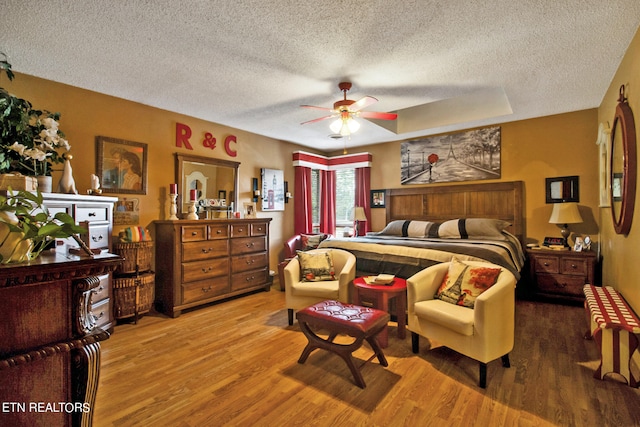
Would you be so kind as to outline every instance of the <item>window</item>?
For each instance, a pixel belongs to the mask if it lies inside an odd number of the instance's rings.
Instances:
[[[355,203],[355,168],[336,169],[336,235],[341,235],[345,228],[350,229],[353,224],[351,217],[353,208]],[[311,170],[312,200],[312,220],[314,232],[319,232],[319,224],[320,214],[319,216],[320,203],[319,199],[320,187],[319,170],[315,169]]]

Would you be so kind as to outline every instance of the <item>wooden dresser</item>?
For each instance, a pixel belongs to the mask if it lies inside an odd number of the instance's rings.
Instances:
[[[255,219],[236,219],[155,221],[153,231],[156,250],[156,310],[173,317],[179,316],[182,310],[237,295],[260,289],[269,290],[269,228],[270,218],[259,218]]]
[[[529,282],[533,296],[543,297],[578,302],[584,301],[583,285],[588,284],[594,284],[596,257],[595,252],[589,251],[578,252],[570,251],[559,251],[544,249],[527,249],[526,253],[529,260]]]
[[[0,426],[91,426],[100,367],[100,341],[107,339],[109,334],[97,326],[95,317],[91,312],[91,296],[100,283],[99,277],[112,272],[122,260],[119,256],[108,254],[92,257],[67,256],[54,252],[45,252],[33,261],[12,265],[0,265],[0,376],[0,401],[4,407],[0,414]]]
[[[114,203],[118,201],[117,197],[96,196],[54,193],[43,193],[44,204],[52,216],[59,212],[65,212],[74,218],[77,223],[87,227],[88,233],[81,237],[91,249],[103,249],[111,252],[112,246],[113,222],[113,211]],[[93,303],[92,310],[98,318],[98,326],[103,329],[112,331],[115,320],[113,313],[112,273],[108,273],[100,276],[100,282],[92,299]],[[58,253],[67,254],[70,248],[76,248],[80,246],[71,238],[60,240],[57,249]]]

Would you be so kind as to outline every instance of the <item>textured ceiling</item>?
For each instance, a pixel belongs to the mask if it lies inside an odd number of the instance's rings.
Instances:
[[[251,0],[247,1],[163,0],[95,1],[55,0],[3,0],[0,9],[0,50],[7,54],[16,71],[103,93],[286,141],[328,151],[358,146],[597,107],[640,23],[640,0],[483,0],[479,1],[381,0]],[[337,87],[340,80],[354,83],[348,99],[357,100],[368,94],[380,100],[367,111],[399,111],[399,120],[388,129],[366,121],[350,141],[330,139],[329,120],[303,126],[299,123],[323,116],[323,111],[299,108],[301,104],[329,107],[343,96]]]

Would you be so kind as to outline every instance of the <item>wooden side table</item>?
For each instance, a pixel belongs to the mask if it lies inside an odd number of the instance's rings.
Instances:
[[[594,284],[595,274],[596,254],[591,251],[576,252],[572,251],[559,251],[544,249],[526,249],[530,264],[530,280],[535,295],[544,297],[576,302],[584,301],[583,285],[588,284]]]
[[[358,305],[362,305],[364,301],[371,301],[373,308],[389,312],[389,301],[395,298],[397,324],[398,324],[397,330],[398,338],[403,339],[406,337],[406,307],[407,303],[406,286],[406,280],[401,278],[396,277],[391,284],[387,285],[371,284],[366,284],[366,276],[354,278],[354,303]],[[386,327],[378,336],[379,341],[382,348],[388,347],[388,331]]]

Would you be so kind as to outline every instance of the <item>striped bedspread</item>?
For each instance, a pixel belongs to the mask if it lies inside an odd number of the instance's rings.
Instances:
[[[343,249],[352,253],[357,257],[356,265],[357,275],[391,274],[405,279],[422,270],[432,265],[450,261],[453,255],[462,260],[485,261],[502,266],[514,274],[516,279],[520,279],[520,272],[524,264],[524,255],[520,242],[511,234],[505,233],[506,240],[480,240],[458,239],[418,238],[379,235],[349,238],[331,238],[322,242],[319,247]]]

